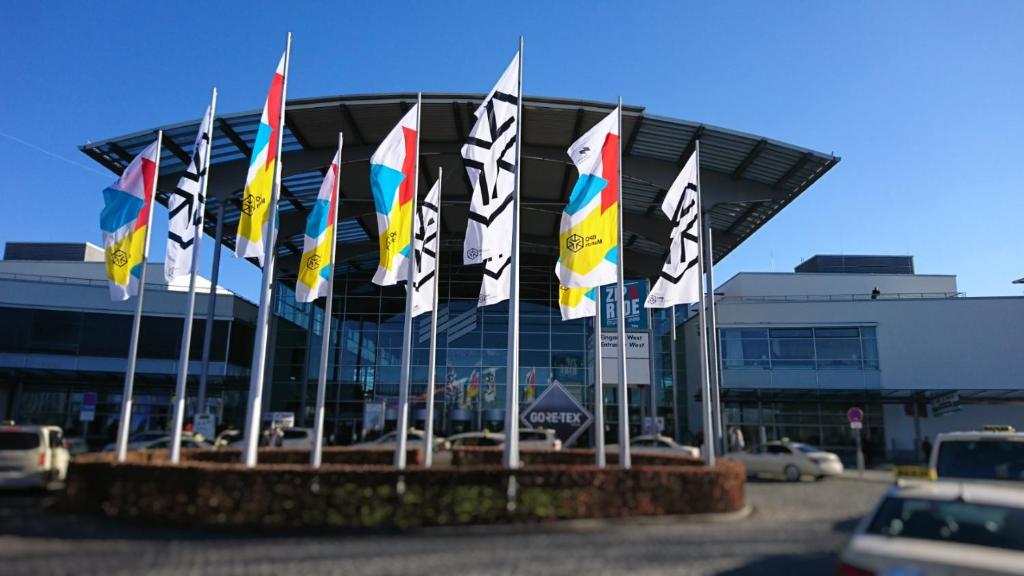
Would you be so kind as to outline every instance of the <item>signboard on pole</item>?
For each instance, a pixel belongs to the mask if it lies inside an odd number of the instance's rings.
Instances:
[[[947,392],[931,399],[930,403],[933,416],[937,417],[956,412],[961,410],[961,404],[958,391]]]
[[[649,332],[626,332],[626,338],[627,382],[631,385],[646,385],[651,383],[650,336]],[[614,332],[602,332],[601,337],[602,341],[601,354],[603,362],[603,380],[605,384],[618,384],[618,334]]]
[[[82,403],[79,415],[79,420],[83,422],[94,422],[97,399],[97,393],[93,392],[85,392],[83,394]]]
[[[562,442],[564,446],[569,446],[590,426],[593,417],[559,382],[552,382],[531,405],[521,413],[521,423],[528,428],[548,428],[554,430],[556,435]]]
[[[649,312],[643,305],[646,300],[649,288],[648,280],[629,280],[624,282],[626,313],[626,330],[647,330],[649,326]],[[601,287],[601,304],[600,309],[601,313],[603,330],[613,331],[617,326],[617,322],[619,306],[617,300],[617,285],[612,284]]]
[[[212,442],[216,436],[216,416],[211,413],[196,413],[193,418],[193,433],[200,434],[206,439]]]
[[[862,423],[864,419],[864,413],[862,409],[858,407],[851,407],[847,413],[848,420],[851,424],[856,423]]]

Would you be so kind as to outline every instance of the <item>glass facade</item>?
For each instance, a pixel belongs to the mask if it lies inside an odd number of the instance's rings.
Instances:
[[[326,409],[327,430],[339,444],[357,441],[365,435],[364,404],[385,403],[385,428],[393,427],[399,389],[406,294],[403,287],[377,287],[366,275],[351,273],[336,279]],[[503,430],[507,380],[508,302],[477,308],[481,269],[453,267],[440,273],[435,396],[435,425],[440,435],[480,429]],[[551,381],[558,381],[589,410],[593,409],[594,358],[591,319],[561,320],[558,302],[558,289],[550,266],[536,267],[521,267],[520,366],[517,378],[521,407],[540,395]],[[275,309],[295,323],[279,323],[276,333],[271,409],[295,412],[299,420],[311,425],[322,331],[322,300],[311,306],[294,303],[294,293],[286,286],[277,292],[281,300]],[[430,313],[414,319],[410,421],[416,428],[424,425],[429,363]],[[672,398],[667,313],[655,313],[652,367],[660,415],[667,418],[667,428],[671,426]],[[639,435],[643,416],[650,415],[650,386],[630,387],[630,426]],[[618,427],[615,386],[605,385],[607,437],[613,443]],[[579,443],[589,444],[589,435],[584,435]]]
[[[855,327],[791,328],[730,328],[720,330],[722,370],[754,370],[878,370],[878,359],[876,329],[870,326]]]

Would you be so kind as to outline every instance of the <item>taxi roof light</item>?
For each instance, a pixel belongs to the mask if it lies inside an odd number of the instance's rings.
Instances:
[[[983,432],[998,432],[1013,433],[1017,431],[1012,426],[1008,425],[985,425],[982,429]]]

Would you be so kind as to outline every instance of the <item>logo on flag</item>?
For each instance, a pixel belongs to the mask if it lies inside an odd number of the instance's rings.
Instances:
[[[515,165],[518,155],[516,138],[519,97],[519,74],[520,56],[518,52],[475,113],[477,119],[461,152],[472,187],[469,217],[464,245],[464,265],[484,263],[484,275],[478,305],[485,306],[508,300],[510,293],[510,280],[507,270],[511,262],[512,246],[512,207],[515,184]]]
[[[153,196],[157,176],[159,145],[158,139],[136,156],[115,183],[103,190],[104,206],[100,216],[100,220],[111,300],[122,301],[138,294],[140,277],[146,256],[147,243]]]
[[[563,321],[579,318],[595,316],[597,309],[597,288],[568,288],[564,286],[559,286],[559,304]]]
[[[567,152],[579,171],[579,177],[571,193],[569,201],[562,215],[560,227],[560,257],[556,266],[556,273],[562,285],[573,288],[587,288],[616,282],[618,259],[619,157],[619,110],[616,108],[572,145]]]
[[[340,176],[340,163],[341,149],[339,148],[326,174],[319,190],[317,198],[307,220],[299,269],[296,281],[296,300],[300,302],[311,302],[322,296],[327,296],[328,281],[333,272],[332,249],[336,241],[337,211],[338,198],[336,193]]]
[[[169,283],[180,277],[191,274],[197,236],[201,238],[205,199],[200,181],[207,176],[211,146],[212,106],[208,106],[200,125],[187,170],[181,177],[174,192],[167,200],[169,224],[165,263],[165,280]]]
[[[378,225],[380,258],[378,268],[372,281],[380,286],[388,286],[407,279],[407,263],[411,247],[410,239],[413,220],[412,209],[416,178],[417,116],[420,108],[415,104],[388,135],[370,159],[370,178]]]
[[[412,313],[413,318],[433,309],[434,292],[436,288],[437,246],[440,220],[439,207],[441,182],[439,178],[431,189],[423,203],[419,206],[415,224],[416,228],[414,236],[414,255],[417,265],[417,277],[414,283]]]
[[[689,159],[678,176],[670,187],[662,204],[662,210],[672,222],[671,242],[669,254],[656,282],[645,303],[646,308],[664,308],[679,304],[687,304],[698,301],[701,282],[698,255],[700,228],[700,220],[697,207],[697,159],[695,153]]]
[[[235,251],[236,257],[249,258],[256,258],[262,267],[265,251],[265,241],[270,238],[269,205],[274,184],[275,168],[279,160],[279,145],[284,109],[283,95],[285,79],[284,74],[285,55],[282,55],[272,81],[271,86],[263,111],[253,147],[241,208],[242,215],[238,225]]]

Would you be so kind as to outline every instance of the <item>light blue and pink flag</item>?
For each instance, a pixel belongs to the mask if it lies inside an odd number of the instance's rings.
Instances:
[[[115,183],[103,190],[104,204],[100,219],[111,300],[123,301],[138,294],[140,277],[147,254],[153,196],[158,169],[159,139],[136,156]]]
[[[389,286],[408,279],[407,264],[409,260],[413,219],[412,203],[415,190],[416,170],[417,133],[419,106],[415,104],[388,135],[372,156],[370,162],[370,178],[378,225],[380,258],[378,268],[372,281],[380,286]]]

